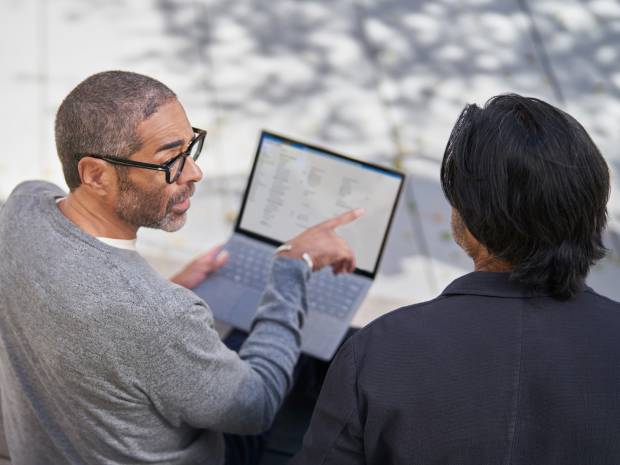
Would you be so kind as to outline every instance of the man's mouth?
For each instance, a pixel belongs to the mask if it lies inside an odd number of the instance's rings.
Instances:
[[[190,202],[189,198],[191,197],[191,192],[189,195],[185,195],[176,197],[169,200],[166,211],[166,215],[172,212],[176,214],[181,214],[188,210],[190,206]]]
[[[176,196],[169,199],[166,211],[166,215],[170,213],[174,210],[175,213],[180,214],[184,213],[190,206],[190,198],[194,195],[195,187],[192,182],[188,187],[186,191]]]
[[[177,203],[172,206],[172,210],[173,209],[181,211],[184,211],[188,209],[190,205],[190,201],[188,197],[180,202]]]

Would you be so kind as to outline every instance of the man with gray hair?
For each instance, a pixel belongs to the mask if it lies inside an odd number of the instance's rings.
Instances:
[[[192,127],[174,92],[154,79],[134,73],[111,71],[89,77],[72,91],[59,108],[56,121],[56,143],[69,193],[46,182],[26,182],[16,188],[0,211],[0,381],[8,445],[13,463],[37,464],[128,463],[207,464],[233,463],[246,453],[247,464],[258,460],[251,450],[238,450],[244,436],[267,430],[292,383],[292,372],[300,352],[300,331],[306,311],[306,284],[311,272],[301,255],[310,254],[316,270],[333,263],[335,273],[354,270],[355,255],[333,229],[360,216],[364,211],[352,211],[309,229],[288,243],[291,249],[277,253],[250,335],[238,353],[229,350],[219,339],[213,327],[213,315],[205,303],[189,290],[227,260],[225,252],[212,251],[193,262],[170,281],[161,278],[135,251],[136,232],[142,226],[176,232],[184,223],[195,184],[203,175],[196,163],[207,132]]]

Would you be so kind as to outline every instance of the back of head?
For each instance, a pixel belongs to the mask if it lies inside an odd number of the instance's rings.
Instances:
[[[442,189],[450,204],[458,211],[471,234],[498,260],[506,261],[512,265],[511,277],[530,286],[532,290],[549,292],[561,299],[566,299],[579,293],[591,266],[606,255],[602,237],[607,221],[606,206],[610,190],[609,170],[600,152],[583,127],[570,115],[542,101],[513,94],[505,94],[490,99],[483,108],[473,105],[466,106],[454,127],[445,151],[441,171]]]
[[[147,76],[123,71],[108,71],[91,76],[78,85],[63,101],[56,115],[55,132],[57,151],[61,162],[66,183],[72,190],[80,186],[81,182],[78,170],[79,160],[75,159],[75,155],[84,154],[105,155],[126,158],[140,149],[143,144],[138,134],[138,125],[157,111],[162,106],[177,98],[174,92],[160,82]]]

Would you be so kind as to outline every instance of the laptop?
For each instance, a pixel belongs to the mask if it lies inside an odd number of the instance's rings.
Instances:
[[[248,332],[268,277],[269,267],[277,247],[312,226],[354,208],[365,207],[365,215],[348,224],[336,228],[336,233],[345,239],[356,254],[356,268],[353,273],[334,275],[330,266],[314,272],[308,284],[308,314],[302,330],[302,352],[323,360],[331,360],[348,329],[350,323],[377,274],[380,260],[404,183],[405,174],[396,170],[353,159],[324,149],[268,132],[263,130],[233,234],[223,248],[229,252],[229,259],[224,266],[208,275],[206,279],[192,290],[210,306],[215,318]]]

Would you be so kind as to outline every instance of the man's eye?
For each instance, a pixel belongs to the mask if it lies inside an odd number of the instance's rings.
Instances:
[[[179,156],[175,156],[175,157],[168,158],[167,160],[162,163],[164,165],[168,165],[175,162],[178,157]]]
[[[167,157],[162,163],[162,165],[166,165],[173,162],[174,160],[178,158],[178,155],[174,155],[174,156]]]

